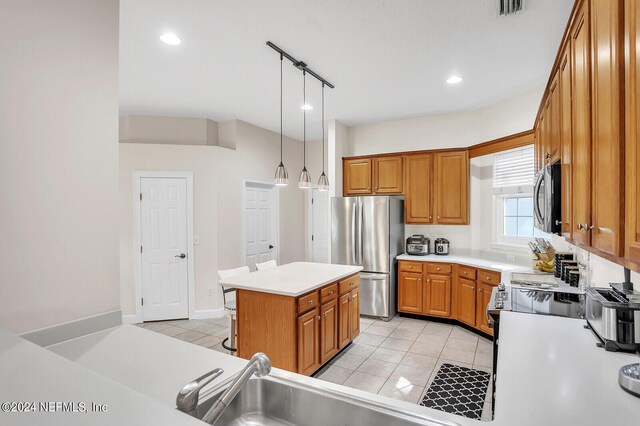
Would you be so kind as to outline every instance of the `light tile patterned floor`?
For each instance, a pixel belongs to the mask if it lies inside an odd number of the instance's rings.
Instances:
[[[492,372],[492,342],[458,326],[422,320],[397,317],[388,322],[361,317],[361,333],[352,344],[315,375],[319,379],[413,403],[419,403],[429,387],[441,365],[447,363]],[[139,326],[162,334],[228,354],[220,343],[228,334],[228,319],[182,320],[146,323]],[[482,418],[485,422],[491,420],[491,386],[490,382]]]

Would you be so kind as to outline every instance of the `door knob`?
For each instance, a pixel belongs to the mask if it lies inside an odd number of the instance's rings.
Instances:
[[[269,245],[268,247],[269,249],[273,249],[275,247],[273,245]]]
[[[184,253],[182,253],[178,255],[175,255],[175,258],[179,258],[184,259],[186,258],[186,254]]]

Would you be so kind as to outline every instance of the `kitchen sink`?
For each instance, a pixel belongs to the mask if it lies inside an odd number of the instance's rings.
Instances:
[[[315,386],[278,376],[272,372],[270,376],[250,379],[223,413],[215,424],[235,426],[248,425],[321,425],[386,426],[423,425],[453,426],[458,424],[419,415],[409,414],[393,407],[376,403],[337,391]],[[207,393],[206,397],[190,415],[201,419],[230,383],[229,380]]]

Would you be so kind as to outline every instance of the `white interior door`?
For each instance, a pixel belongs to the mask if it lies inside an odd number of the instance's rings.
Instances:
[[[277,260],[277,242],[278,238],[277,231],[278,216],[276,204],[277,200],[277,195],[275,186],[271,185],[252,183],[247,182],[245,186],[245,242],[246,264],[252,271],[256,271],[255,264],[265,262],[272,259]]]
[[[329,258],[328,250],[329,244],[328,234],[329,218],[329,200],[328,191],[319,191],[316,187],[312,191],[312,206],[311,210],[312,224],[312,261],[320,263],[329,263]]]
[[[144,321],[169,319],[188,318],[188,264],[186,259],[188,238],[187,231],[187,204],[186,191],[187,183],[185,178],[142,178],[140,183],[142,198],[140,208],[141,216],[140,221],[142,252],[141,251],[142,316]]]

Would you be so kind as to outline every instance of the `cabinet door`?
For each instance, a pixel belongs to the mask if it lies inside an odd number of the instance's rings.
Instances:
[[[408,223],[425,224],[432,223],[432,180],[433,158],[433,154],[417,154],[405,156],[404,164],[405,176],[405,222]]]
[[[373,193],[378,194],[402,194],[403,190],[403,160],[402,156],[391,156],[389,157],[381,157],[373,159],[373,170],[374,184]]]
[[[338,345],[339,349],[344,348],[350,341],[350,327],[349,323],[350,313],[350,303],[349,305],[351,293],[350,292],[341,296],[338,300]]]
[[[319,308],[298,317],[298,373],[306,375],[310,375],[320,366],[319,357]]]
[[[449,317],[451,314],[451,303],[452,279],[450,275],[428,274],[427,277],[427,283],[425,288],[423,305],[425,306],[425,314],[434,315],[444,317]]]
[[[625,256],[632,261],[640,262],[640,195],[640,141],[640,79],[638,73],[640,69],[640,0],[626,0],[625,5],[625,78],[626,122],[625,126],[626,132],[626,225],[626,239]]]
[[[349,319],[350,341],[360,334],[360,303],[359,290],[357,289],[350,292],[351,296],[349,302]]]
[[[422,274],[408,273],[402,272],[399,274],[398,291],[398,310],[402,312],[415,313],[423,313],[423,297]]]
[[[320,312],[320,363],[323,364],[335,355],[338,351],[338,303],[337,299],[334,299],[322,305]]]
[[[560,159],[560,147],[561,143],[560,128],[561,115],[560,96],[559,74],[557,70],[550,86],[550,119],[549,142],[548,146],[549,154],[549,162],[554,163]]]
[[[476,297],[476,322],[475,326],[482,331],[489,334],[493,335],[493,330],[489,328],[487,320],[486,308],[490,301],[493,286],[479,282],[475,285],[477,286]]]
[[[442,224],[468,224],[469,220],[468,203],[469,205],[469,160],[467,151],[456,151],[454,152],[445,152],[436,154],[435,159],[435,173],[434,204],[436,217],[434,222]]]
[[[561,230],[562,234],[565,238],[572,239],[572,233],[571,206],[572,200],[571,192],[572,174],[571,168],[572,132],[572,113],[571,98],[572,94],[571,79],[571,70],[570,43],[567,43],[562,53],[559,65],[560,121],[560,148],[561,170]]]
[[[372,194],[372,162],[370,158],[366,158],[364,159],[349,159],[343,160],[343,196],[353,195]]]
[[[591,0],[592,72],[592,175],[591,184],[592,194],[590,232],[591,244],[594,248],[615,256],[622,255],[623,199],[623,167],[623,134],[624,130],[622,96],[624,78],[622,18],[623,8],[623,0]]]
[[[589,17],[589,4],[586,0],[581,2],[571,31],[571,64],[572,98],[572,164],[573,240],[579,244],[590,245],[590,237],[589,232],[583,225],[591,223],[591,99]]]
[[[457,319],[472,326],[476,326],[476,282],[465,278],[459,278],[458,284]]]

